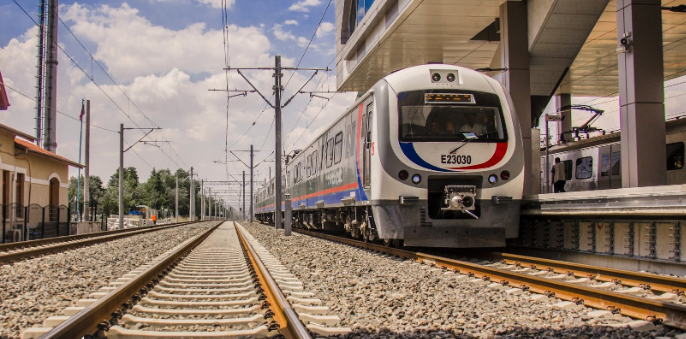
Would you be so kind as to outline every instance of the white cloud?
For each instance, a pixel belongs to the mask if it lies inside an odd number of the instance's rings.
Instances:
[[[309,12],[309,7],[319,6],[317,5],[322,4],[320,0],[302,0],[290,6],[289,9],[290,11]]]
[[[97,43],[98,47],[94,54],[96,59],[105,63],[110,74],[120,81],[130,81],[138,74],[160,74],[175,68],[190,74],[211,73],[221,70],[224,58],[223,49],[223,36],[221,30],[207,30],[205,23],[196,23],[177,31],[154,25],[139,14],[137,10],[125,4],[117,8],[106,6],[90,9],[75,3],[62,16],[73,32],[83,40]],[[268,59],[269,42],[259,28],[229,25],[229,46],[242,46],[231,50],[231,60],[245,63]]]
[[[330,22],[322,22],[320,26],[317,29],[316,34],[317,38],[320,38],[332,32],[335,28],[334,24]]]
[[[297,26],[299,24],[298,21],[294,20],[286,20],[285,23],[285,25],[295,25]]]
[[[213,8],[222,8],[222,0],[196,0],[197,2],[211,6]],[[226,5],[229,10],[234,4],[236,0],[226,0]]]
[[[201,23],[177,30],[155,26],[128,5],[91,7],[76,4],[64,6],[62,17],[70,28],[91,51],[99,62],[119,84],[114,86],[95,66],[95,78],[101,88],[95,86],[61,51],[59,57],[57,110],[77,118],[82,98],[91,100],[92,124],[115,131],[122,122],[126,127],[152,126],[138,109],[164,130],[150,134],[150,140],[163,140],[163,135],[172,142],[173,151],[166,143],[158,148],[139,144],[125,155],[125,166],[137,166],[141,180],[146,180],[151,170],[135,152],[149,164],[158,168],[176,168],[174,161],[186,169],[192,165],[203,179],[221,179],[226,177],[225,168],[211,161],[224,158],[225,135],[227,127],[227,101],[225,93],[207,91],[214,88],[226,88],[222,32],[208,29]],[[0,122],[34,135],[35,103],[32,99],[34,95],[36,30],[32,28],[0,48],[0,66],[6,83],[27,96],[8,89],[11,106],[7,111],[0,112]],[[260,28],[230,26],[231,64],[236,66],[273,65],[270,41]],[[106,182],[118,165],[118,134],[93,127],[91,173],[98,175]],[[228,125],[228,140],[231,145],[246,132],[265,105],[256,93],[246,97],[231,98]],[[57,115],[57,154],[78,161],[79,123],[63,115]],[[258,120],[249,133],[234,146],[243,149],[254,143],[257,148],[263,143],[273,118],[273,111],[269,108]],[[269,99],[273,80],[269,71],[255,71],[245,74]],[[84,65],[85,70],[90,73],[89,61],[80,61],[84,53],[72,40],[62,39],[66,51]],[[248,89],[249,85],[233,72],[230,88]],[[132,130],[125,133],[126,141],[133,143],[143,135],[140,131]],[[303,83],[305,77],[295,72],[294,83]],[[286,57],[282,59],[284,66],[293,64],[293,60]],[[175,151],[181,156],[185,164],[176,156]],[[164,153],[171,155],[173,162]]]
[[[272,30],[276,38],[283,41],[290,40],[294,40],[297,38],[289,31],[284,31],[283,29],[283,25],[279,24],[275,24]]]
[[[222,8],[223,6],[223,0],[194,0],[197,2],[203,4],[208,5],[212,8]],[[229,9],[235,4],[235,0],[225,0],[227,8]],[[162,2],[166,2],[175,1],[173,0],[153,0],[152,1]]]

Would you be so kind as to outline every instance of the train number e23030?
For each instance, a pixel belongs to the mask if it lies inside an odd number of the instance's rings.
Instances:
[[[469,155],[464,155],[448,154],[446,155],[441,155],[441,163],[444,164],[471,164],[472,162],[472,157]]]

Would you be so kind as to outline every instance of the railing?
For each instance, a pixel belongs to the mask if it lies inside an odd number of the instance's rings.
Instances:
[[[52,205],[44,206],[33,204],[27,206],[16,204],[0,205],[2,213],[0,227],[3,231],[0,235],[1,243],[6,243],[71,235],[69,223],[71,212],[69,207],[64,205],[56,206]]]

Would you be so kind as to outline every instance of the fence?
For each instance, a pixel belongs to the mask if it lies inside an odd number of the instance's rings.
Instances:
[[[1,226],[2,230],[2,243],[39,239],[70,235],[70,219],[71,211],[70,207],[63,205],[57,206],[51,205],[42,207],[36,204],[27,205],[15,204],[0,205],[2,210]]]

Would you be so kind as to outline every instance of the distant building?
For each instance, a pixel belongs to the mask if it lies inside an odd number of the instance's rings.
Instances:
[[[6,110],[10,106],[6,90],[4,85],[4,81],[2,77],[2,74],[0,72],[0,110]]]
[[[0,204],[4,205],[16,203],[25,206],[32,204],[43,206],[51,205],[55,206],[68,205],[68,166],[83,168],[81,164],[40,148],[33,143],[36,139],[32,136],[0,123]]]

